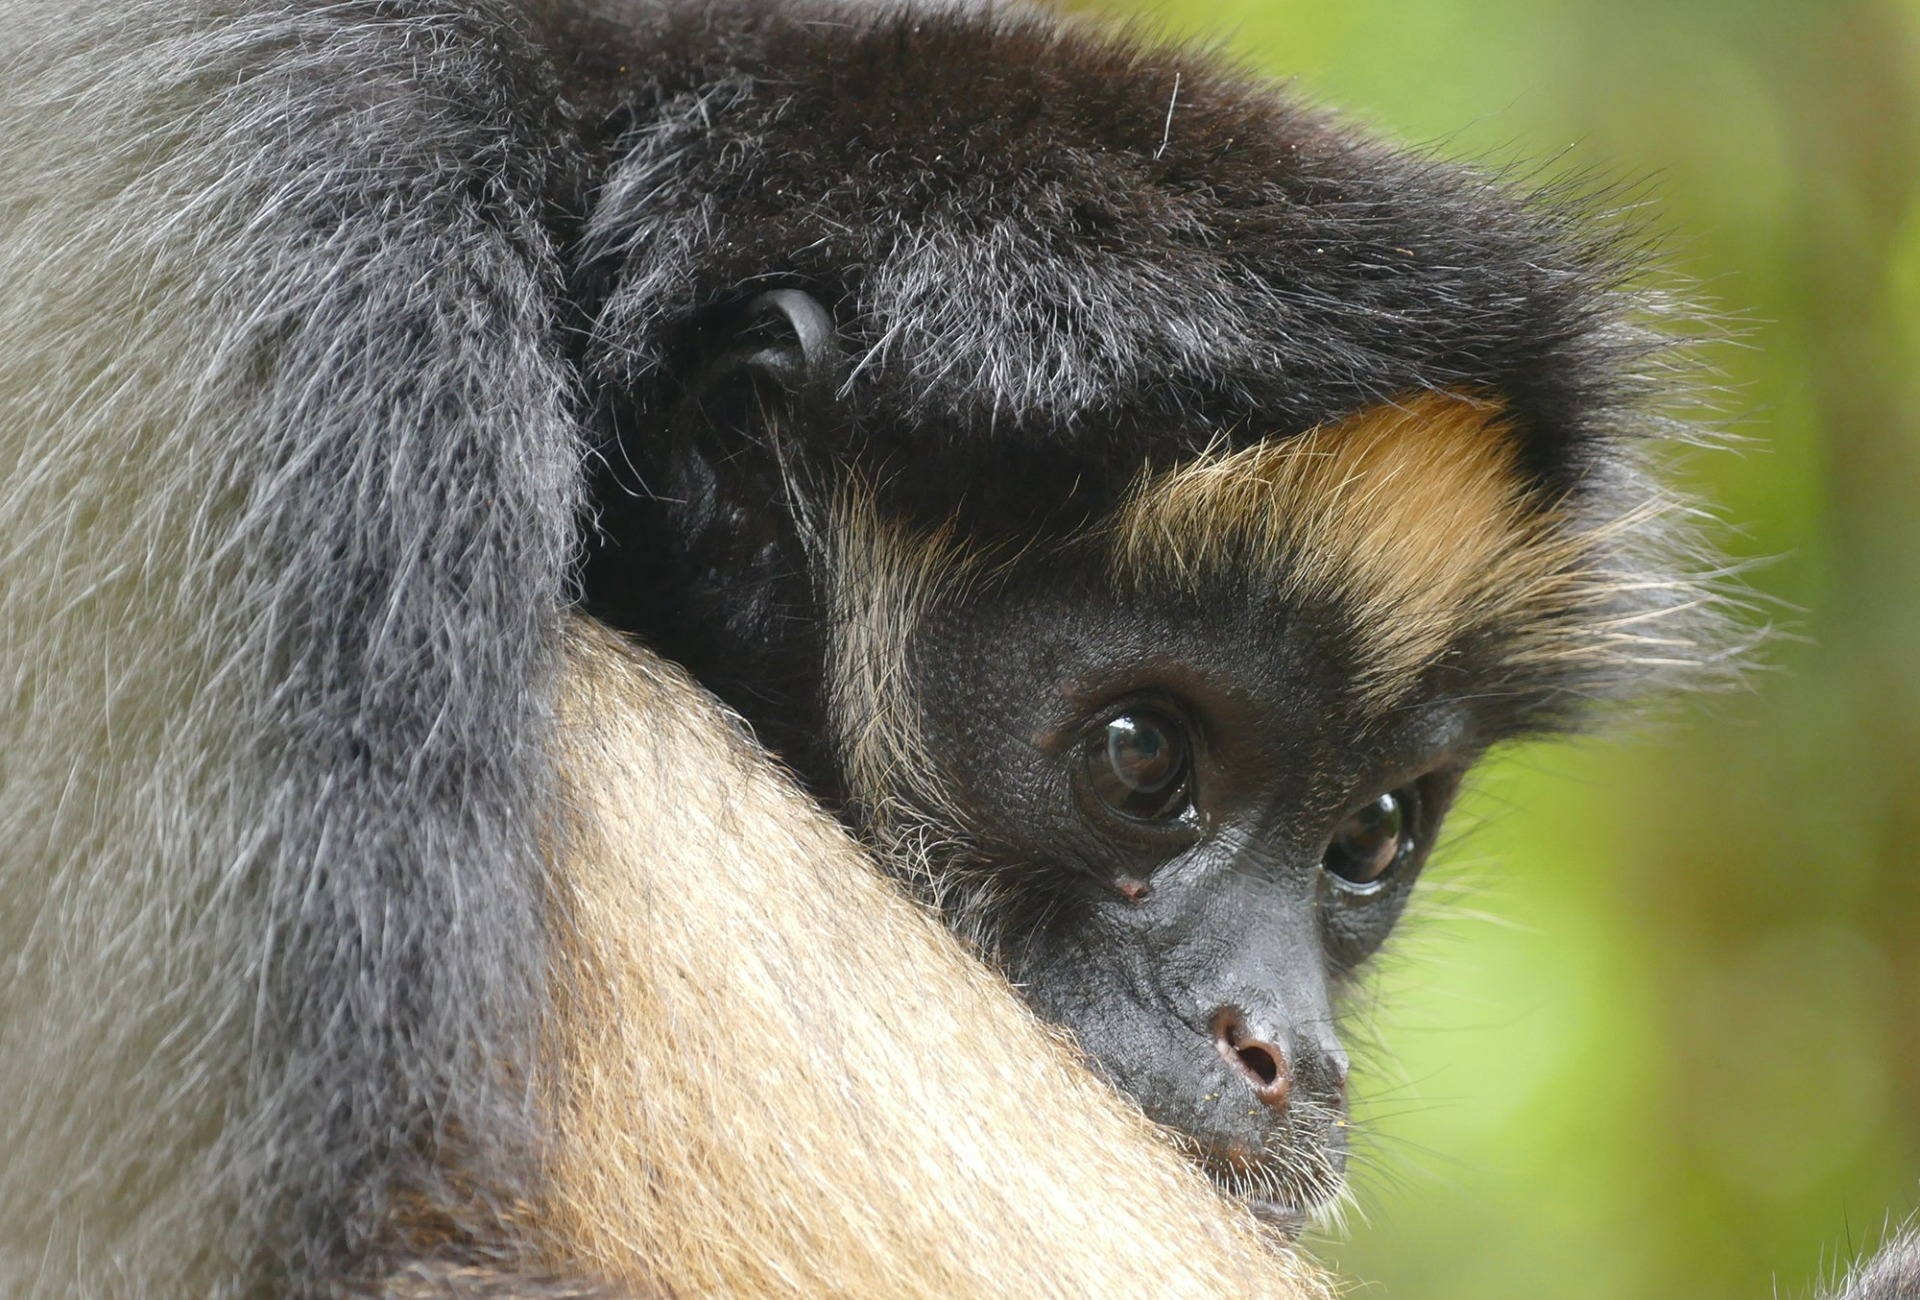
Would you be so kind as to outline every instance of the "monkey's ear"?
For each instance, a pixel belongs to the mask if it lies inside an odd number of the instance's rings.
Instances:
[[[833,317],[815,297],[799,289],[778,289],[761,293],[746,304],[738,329],[743,351],[742,362],[764,379],[772,379],[793,395],[829,400],[840,384],[842,367]]]
[[[806,543],[821,527],[827,485],[789,430],[808,428],[810,441],[833,419],[842,370],[834,319],[818,299],[799,289],[775,289],[758,294],[709,329],[703,358],[689,377],[678,416],[649,475],[650,494],[662,505],[670,547],[680,553],[699,583],[743,587],[772,599],[771,588],[806,570]],[[735,593],[731,598],[737,606],[754,606],[757,597]]]
[[[842,379],[842,363],[833,316],[815,297],[799,289],[778,289],[759,293],[715,326],[708,336],[704,355],[685,390],[684,410],[699,426],[676,437],[678,443],[686,434],[710,456],[756,460],[770,454],[782,472],[791,476],[799,467],[788,462],[780,427],[793,421],[828,419]]]

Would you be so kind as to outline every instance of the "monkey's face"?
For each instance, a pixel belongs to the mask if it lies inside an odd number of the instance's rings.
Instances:
[[[854,818],[907,880],[923,882],[957,928],[994,954],[1041,1014],[1062,1024],[1147,1113],[1188,1137],[1206,1169],[1280,1222],[1297,1221],[1338,1192],[1344,1163],[1347,1065],[1334,1022],[1336,994],[1396,923],[1466,766],[1491,743],[1530,729],[1581,650],[1588,542],[1530,490],[1497,404],[1431,394],[1361,411],[1339,423],[1150,471],[1107,512],[1062,534],[998,548],[889,524],[871,508],[842,509],[828,705]]]
[[[1639,647],[1667,651],[1648,592],[1612,544],[1627,519],[1540,480],[1519,419],[1491,394],[1425,390],[1271,437],[1197,431],[1186,454],[1088,465],[1096,490],[1066,469],[1007,484],[941,485],[927,469],[897,473],[842,425],[830,348],[831,317],[805,294],[758,298],[689,393],[684,436],[663,438],[644,474],[657,530],[627,549],[672,558],[656,575],[605,548],[584,583],[599,613],[647,633],[724,695],[876,849],[880,859],[998,961],[1042,1015],[1069,1028],[1117,1086],[1179,1135],[1214,1178],[1281,1224],[1296,1225],[1340,1191],[1345,1155],[1347,1062],[1336,1031],[1336,995],[1395,925],[1466,766],[1493,742],[1553,726]],[[849,452],[798,462],[789,455],[801,433]],[[1024,509],[1053,489],[1061,508],[1036,520]]]
[[[1463,769],[1480,744],[1471,711],[1452,698],[1410,700],[1375,720],[1355,691],[1353,632],[1333,610],[1267,599],[1247,586],[1204,593],[1139,590],[1113,583],[1094,560],[1077,565],[1057,558],[1020,566],[929,615],[910,645],[922,735],[965,847],[933,866],[948,877],[945,904],[972,919],[1041,1015],[1069,1027],[1111,1078],[1154,1118],[1188,1136],[1202,1165],[1270,1218],[1291,1225],[1339,1191],[1344,1163],[1347,1063],[1337,1032],[1334,999],[1340,984],[1383,942],[1403,908]]]

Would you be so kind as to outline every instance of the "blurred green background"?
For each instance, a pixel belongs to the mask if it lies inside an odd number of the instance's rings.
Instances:
[[[1741,337],[1711,350],[1723,425],[1753,440],[1743,451],[1696,456],[1682,468],[1735,526],[1724,539],[1738,556],[1778,558],[1751,576],[1796,639],[1776,639],[1750,689],[1610,741],[1516,751],[1486,770],[1429,883],[1424,912],[1383,967],[1358,1089],[1360,1214],[1323,1251],[1379,1295],[1450,1299],[1798,1296],[1920,1204],[1920,542],[1920,0],[1245,0],[1210,4],[1077,0],[1082,10],[1140,14],[1163,31],[1206,36],[1385,132],[1452,157],[1641,181],[1668,236],[1665,263],[1692,278]]]

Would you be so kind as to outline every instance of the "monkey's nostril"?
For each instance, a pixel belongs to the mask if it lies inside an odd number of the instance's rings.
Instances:
[[[1271,1086],[1277,1081],[1281,1065],[1264,1045],[1253,1043],[1240,1045],[1235,1049],[1237,1057],[1250,1074],[1254,1076],[1262,1086]]]
[[[1284,1051],[1277,1046],[1253,1035],[1247,1028],[1242,1013],[1230,1005],[1215,1012],[1211,1024],[1216,1049],[1224,1059],[1237,1068],[1259,1100],[1269,1107],[1278,1110],[1286,1106],[1290,1094],[1292,1078]]]

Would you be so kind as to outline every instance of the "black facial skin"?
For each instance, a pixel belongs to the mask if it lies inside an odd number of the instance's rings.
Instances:
[[[911,646],[926,744],[961,809],[976,857],[1019,903],[993,935],[1002,961],[1040,1014],[1069,1027],[1106,1072],[1155,1119],[1188,1135],[1209,1173],[1287,1226],[1337,1190],[1344,1159],[1347,1060],[1335,1030],[1334,992],[1383,941],[1401,912],[1462,771],[1477,750],[1475,720],[1460,702],[1415,701],[1371,722],[1353,695],[1354,640],[1339,610],[1286,607],[1252,591],[1116,593],[1094,563],[1049,557],[934,613]],[[1145,777],[1148,789],[1135,795],[1125,776]]]

